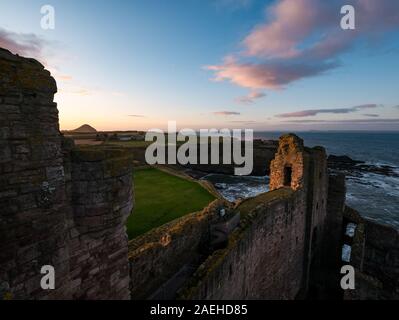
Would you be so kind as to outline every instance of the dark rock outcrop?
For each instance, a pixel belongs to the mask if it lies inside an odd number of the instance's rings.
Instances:
[[[278,141],[266,140],[254,140],[253,145],[253,170],[251,174],[253,176],[262,176],[269,175],[270,171],[270,164],[274,157],[278,147]],[[209,164],[190,164],[186,165],[186,167],[192,169],[200,171],[207,173],[211,173],[233,175],[236,166],[232,160],[232,164],[223,164],[222,146],[220,147],[219,164],[210,164],[212,162],[208,161]]]
[[[364,161],[354,160],[347,156],[340,156],[330,155],[328,158],[328,166],[331,170],[344,173],[348,176],[358,176],[364,173],[371,173],[388,176],[397,177],[399,176],[395,170],[396,168],[391,166],[385,165],[375,165],[367,164]]]

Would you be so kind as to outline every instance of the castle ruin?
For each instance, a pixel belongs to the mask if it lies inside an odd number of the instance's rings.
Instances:
[[[108,147],[77,147],[59,133],[57,105],[52,101],[57,90],[55,81],[38,61],[14,55],[0,48],[0,298],[19,299],[276,299],[341,298],[345,295],[339,288],[339,273],[345,225],[350,222],[357,223],[355,237],[350,240],[353,250],[351,262],[357,270],[358,287],[344,296],[348,299],[398,298],[399,260],[399,243],[397,230],[375,224],[362,218],[353,210],[345,206],[345,180],[343,176],[329,174],[325,151],[322,147],[307,148],[299,137],[290,134],[281,137],[276,155],[270,166],[270,192],[236,203],[217,200],[202,211],[190,214],[151,231],[129,242],[126,235],[125,222],[133,207],[132,158],[126,150]],[[46,264],[55,268],[55,290],[43,290],[40,285],[41,269]]]
[[[57,105],[52,101],[57,90],[55,81],[39,62],[13,55],[1,48],[0,53],[0,242],[0,286],[3,292],[13,299],[126,299],[130,298],[127,256],[127,237],[125,229],[125,222],[132,209],[133,195],[131,174],[132,170],[130,156],[122,150],[106,149],[75,149],[72,142],[63,138],[59,130]],[[55,268],[55,290],[43,290],[40,285],[41,269],[46,264]]]

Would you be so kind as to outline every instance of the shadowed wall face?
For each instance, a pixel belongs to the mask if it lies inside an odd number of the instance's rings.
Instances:
[[[65,239],[68,237],[68,219],[72,211],[67,201],[66,182],[67,177],[63,166],[62,139],[58,129],[58,111],[53,99],[57,88],[55,82],[48,71],[36,61],[15,56],[6,51],[0,50],[0,180],[0,281],[6,284],[8,295],[13,298],[41,298],[49,294],[40,288],[41,266],[47,264],[55,267],[57,275],[57,286],[63,287],[68,275],[68,263],[65,263],[69,254],[69,249]],[[53,292],[51,296],[57,296],[59,292]]]
[[[75,150],[73,144],[63,138],[59,131],[57,104],[52,101],[57,90],[55,81],[39,62],[14,55],[0,48],[0,298],[25,299],[98,299],[129,298],[128,284],[127,239],[124,223],[132,208],[131,159],[125,154],[105,151],[97,152]],[[43,290],[40,285],[42,275],[40,271],[43,265],[52,265],[55,270],[55,290]]]
[[[229,244],[226,249],[217,251],[207,259],[194,276],[192,281],[181,292],[183,299],[295,299],[302,286],[304,246],[304,220],[306,204],[303,195],[299,192],[277,190],[246,201],[236,209],[241,213],[241,226],[229,237]],[[247,207],[251,207],[247,213]]]
[[[395,228],[377,223],[361,217],[358,212],[346,206],[343,219],[356,225],[355,234],[351,246],[351,254],[350,263],[355,269],[356,281],[355,279],[356,286],[355,290],[351,290],[345,291],[344,296],[346,300],[399,300],[399,231]]]

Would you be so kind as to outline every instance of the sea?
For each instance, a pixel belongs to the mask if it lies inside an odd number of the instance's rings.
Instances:
[[[322,146],[326,148],[327,153],[340,156],[345,155],[355,160],[364,161],[368,164],[378,166],[388,166],[393,167],[394,172],[399,174],[399,132],[325,132],[314,131],[310,132],[294,132],[304,140],[305,145],[309,147]],[[359,175],[347,177],[347,196],[346,203],[358,211],[362,216],[380,223],[387,224],[399,229],[399,178],[375,173],[365,172]],[[269,177],[243,177],[209,174],[205,178],[213,183],[225,198],[232,201],[242,198],[252,197],[268,191]],[[254,132],[254,138],[278,140],[285,132]]]

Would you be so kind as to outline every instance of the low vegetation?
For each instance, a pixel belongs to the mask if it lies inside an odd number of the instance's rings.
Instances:
[[[186,180],[163,172],[154,168],[137,169],[134,174],[135,203],[135,207],[127,222],[127,230],[130,240],[150,230],[189,213],[197,211],[202,209],[215,199],[208,191],[195,182]]]
[[[146,147],[153,143],[152,142],[146,141],[138,141],[133,140],[129,141],[108,141],[107,140],[106,145],[112,145],[122,147],[128,147],[126,148],[133,147]]]

